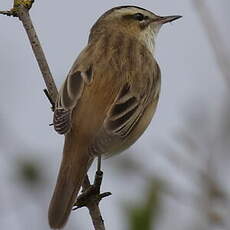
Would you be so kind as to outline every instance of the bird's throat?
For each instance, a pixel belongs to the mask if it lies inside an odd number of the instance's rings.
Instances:
[[[155,49],[155,38],[157,34],[150,28],[148,29],[147,29],[144,31],[143,32],[140,37],[140,39],[141,41],[152,54],[154,57]]]

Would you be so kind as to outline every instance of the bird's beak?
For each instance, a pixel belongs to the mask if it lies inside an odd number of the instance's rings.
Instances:
[[[175,15],[171,16],[158,16],[158,17],[153,19],[152,22],[158,24],[162,25],[163,24],[170,22],[171,22],[178,19],[182,17],[183,16],[178,15]]]

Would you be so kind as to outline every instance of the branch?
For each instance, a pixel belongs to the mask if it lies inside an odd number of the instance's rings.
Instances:
[[[42,75],[47,88],[44,91],[54,110],[54,105],[56,101],[58,95],[58,91],[53,78],[45,56],[39,40],[32,22],[29,13],[29,11],[33,4],[34,0],[14,0],[14,5],[12,9],[8,11],[0,11],[0,14],[10,16],[17,17],[20,19],[27,34]],[[92,186],[87,175],[86,176],[83,185],[82,183],[83,192],[77,199],[74,210],[86,206],[89,210],[89,211],[95,230],[105,230],[104,222],[101,216],[101,213],[99,207],[99,202],[105,197],[106,197],[112,194],[108,192],[100,194],[100,189],[103,176],[103,173],[100,169],[100,159],[99,157],[98,165],[98,169],[95,176],[94,184]]]
[[[74,210],[84,207],[87,207],[89,211],[95,230],[105,230],[104,219],[103,221],[99,207],[99,202],[104,198],[111,195],[111,193],[110,192],[100,193],[100,189],[103,177],[103,173],[101,170],[97,170],[95,176],[94,184],[90,186],[90,182],[88,176],[86,176],[82,185],[83,191],[82,189],[82,194],[78,197],[73,209]]]

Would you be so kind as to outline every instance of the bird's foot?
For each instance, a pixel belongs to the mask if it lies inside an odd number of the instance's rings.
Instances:
[[[84,207],[88,207],[93,204],[97,204],[98,205],[101,200],[106,197],[112,195],[112,193],[110,192],[100,193],[100,190],[103,177],[103,173],[101,170],[97,170],[95,177],[94,182],[91,186],[88,176],[85,177],[82,187],[83,187],[82,193],[78,196],[76,201],[73,207],[73,211],[74,210]]]

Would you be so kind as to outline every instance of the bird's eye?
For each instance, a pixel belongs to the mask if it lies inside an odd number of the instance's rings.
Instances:
[[[140,13],[137,13],[133,15],[133,17],[134,19],[139,21],[143,21],[145,17],[144,16],[144,15]]]

